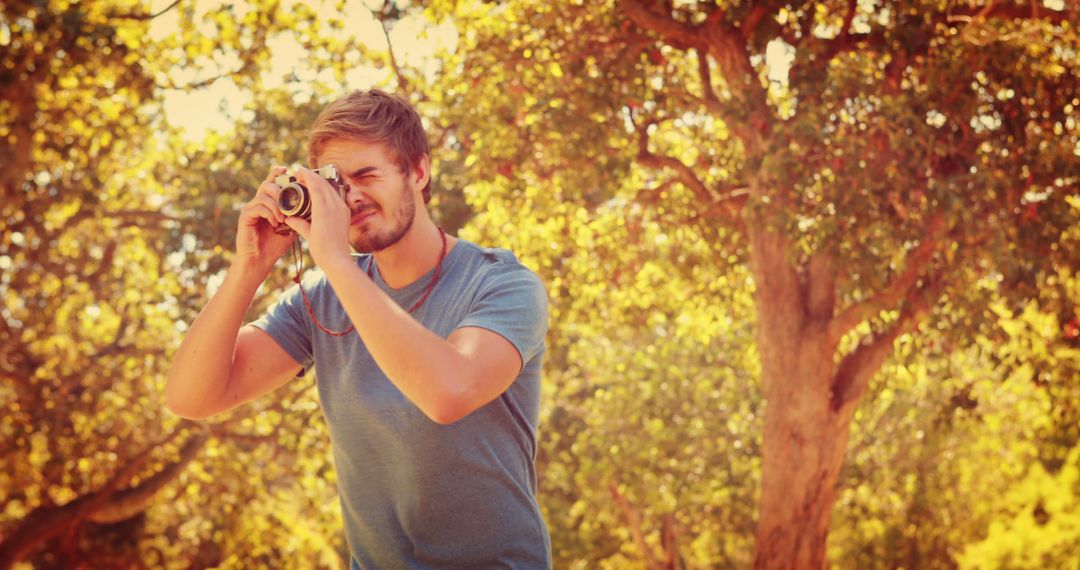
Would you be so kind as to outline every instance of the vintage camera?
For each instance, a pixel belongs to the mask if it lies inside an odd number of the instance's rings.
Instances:
[[[288,173],[277,176],[274,181],[281,189],[278,199],[278,207],[286,217],[296,216],[310,221],[311,211],[311,199],[308,189],[300,183],[296,177]],[[348,186],[341,177],[335,165],[327,165],[313,171],[316,174],[327,180],[343,201],[348,190]]]

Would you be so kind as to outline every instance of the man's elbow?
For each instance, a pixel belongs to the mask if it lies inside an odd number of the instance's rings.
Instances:
[[[171,413],[181,418],[192,420],[204,420],[235,407],[238,402],[233,402],[234,398],[230,398],[229,385],[230,379],[217,377],[205,377],[202,384],[191,382],[194,373],[172,369],[167,377],[164,393],[165,408]]]
[[[435,423],[442,425],[451,425],[462,419],[469,414],[472,410],[464,408],[466,406],[451,402],[443,402],[438,405],[430,406],[428,410],[423,410],[426,416]]]
[[[171,373],[167,379],[164,392],[164,404],[166,409],[174,415],[184,419],[199,420],[205,418],[197,417],[189,402],[184,401],[177,389],[178,383]]]
[[[166,397],[165,408],[174,415],[184,419],[199,421],[204,420],[214,415],[214,413],[207,410],[198,408],[184,403],[173,401]]]
[[[454,387],[446,390],[426,406],[422,408],[423,413],[432,421],[441,425],[451,425],[464,418],[476,409],[468,390],[463,388],[466,384],[463,378],[452,376],[442,385]]]
[[[184,395],[169,389],[174,384],[167,384],[165,392],[165,408],[174,415],[184,419],[193,420],[204,420],[216,414],[218,412],[203,404],[192,401],[191,398],[185,398]]]

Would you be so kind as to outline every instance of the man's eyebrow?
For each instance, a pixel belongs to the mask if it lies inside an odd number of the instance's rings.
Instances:
[[[359,178],[374,171],[378,171],[378,168],[374,166],[368,166],[359,169],[351,173],[349,176],[353,178]]]

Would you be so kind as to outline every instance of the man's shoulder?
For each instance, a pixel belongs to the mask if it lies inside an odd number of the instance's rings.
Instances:
[[[305,289],[317,287],[322,288],[330,287],[328,280],[323,270],[316,265],[307,270],[303,275],[302,283]],[[368,253],[353,253],[349,254],[354,264],[363,271],[368,271],[372,261],[372,254]]]
[[[302,297],[301,287],[312,303],[318,305],[337,299],[323,270],[317,266],[306,269],[302,275],[299,283],[295,282],[281,294],[283,298]],[[369,261],[369,254],[360,255],[354,254],[353,259],[362,270]]]
[[[519,263],[513,252],[508,249],[483,246],[461,238],[458,238],[457,246],[464,250],[466,257],[486,264],[497,263]]]
[[[470,271],[478,273],[486,279],[515,275],[521,277],[527,276],[531,279],[539,282],[539,278],[535,272],[521,262],[511,250],[504,248],[482,246],[460,238],[457,247],[462,247],[466,264]]]
[[[317,267],[312,267],[305,271],[302,275],[300,284],[308,294],[314,291],[321,291],[330,286],[323,270]],[[297,289],[294,283],[293,289]],[[298,294],[298,291],[293,292]]]

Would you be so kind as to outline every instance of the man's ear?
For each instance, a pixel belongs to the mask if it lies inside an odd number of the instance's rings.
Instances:
[[[429,157],[426,153],[421,155],[412,169],[411,176],[417,188],[422,189],[427,185],[430,180],[430,162]]]

